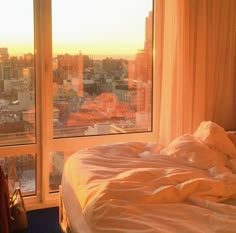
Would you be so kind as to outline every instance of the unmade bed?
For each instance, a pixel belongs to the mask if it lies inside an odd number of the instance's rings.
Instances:
[[[64,232],[81,233],[180,233],[209,233],[213,232],[222,233],[236,232],[236,148],[232,139],[224,129],[214,122],[202,122],[194,134],[185,134],[177,138],[164,148],[158,144],[135,142],[109,144],[92,147],[79,151],[68,158],[64,167],[61,189],[60,223]]]

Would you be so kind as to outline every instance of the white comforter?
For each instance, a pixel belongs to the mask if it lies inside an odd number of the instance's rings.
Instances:
[[[187,134],[178,138],[165,148],[161,148],[159,144],[149,144],[138,142],[133,142],[98,146],[81,151],[71,156],[66,162],[63,175],[62,188],[65,207],[68,213],[71,207],[77,205],[83,214],[83,218],[70,214],[70,221],[72,232],[113,233],[185,233],[197,232],[201,233],[216,232],[220,233],[236,232],[236,206],[221,203],[236,196],[236,149],[227,136],[223,129],[217,125],[204,121],[193,135]]]

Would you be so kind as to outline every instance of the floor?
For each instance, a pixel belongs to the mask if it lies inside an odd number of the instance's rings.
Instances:
[[[60,227],[59,224],[59,211],[58,207],[53,207],[55,208],[51,208],[36,210],[29,211],[27,212],[28,222],[28,229],[27,233],[61,233]]]

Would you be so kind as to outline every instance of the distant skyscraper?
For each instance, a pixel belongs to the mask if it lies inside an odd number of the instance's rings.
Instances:
[[[136,55],[136,68],[137,90],[137,111],[140,112],[144,111],[145,112],[150,112],[151,110],[151,86],[150,86],[152,82],[152,69],[153,47],[153,14],[150,10],[148,18],[146,16],[145,23],[145,38],[144,49],[138,51]]]
[[[0,62],[7,61],[9,60],[8,48],[0,48]]]
[[[147,16],[146,18],[145,27],[145,42],[144,49],[147,50],[152,50],[153,46],[153,12],[151,11],[150,10],[148,18]]]
[[[8,48],[0,48],[0,80],[6,80],[10,79],[11,72],[11,68],[9,60]]]
[[[83,97],[83,66],[84,68],[83,59],[83,55],[80,53],[78,57],[78,96]]]
[[[135,62],[133,61],[129,61],[128,64],[128,87],[131,88],[134,86],[135,74],[135,69],[136,71],[135,66]]]

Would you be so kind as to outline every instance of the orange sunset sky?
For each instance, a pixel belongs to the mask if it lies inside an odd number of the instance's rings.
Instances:
[[[138,49],[142,49],[144,45],[145,31],[145,19],[152,8],[153,0],[62,0],[52,0],[53,50],[53,54],[65,54],[63,53],[78,54],[80,51],[84,54],[99,56],[106,55],[125,55],[127,56],[134,55]],[[33,33],[33,0],[7,0],[0,3],[1,12],[0,17],[0,27],[1,31],[0,42],[0,47],[7,47],[10,55],[21,55],[28,52],[33,52],[33,42],[34,38]]]

